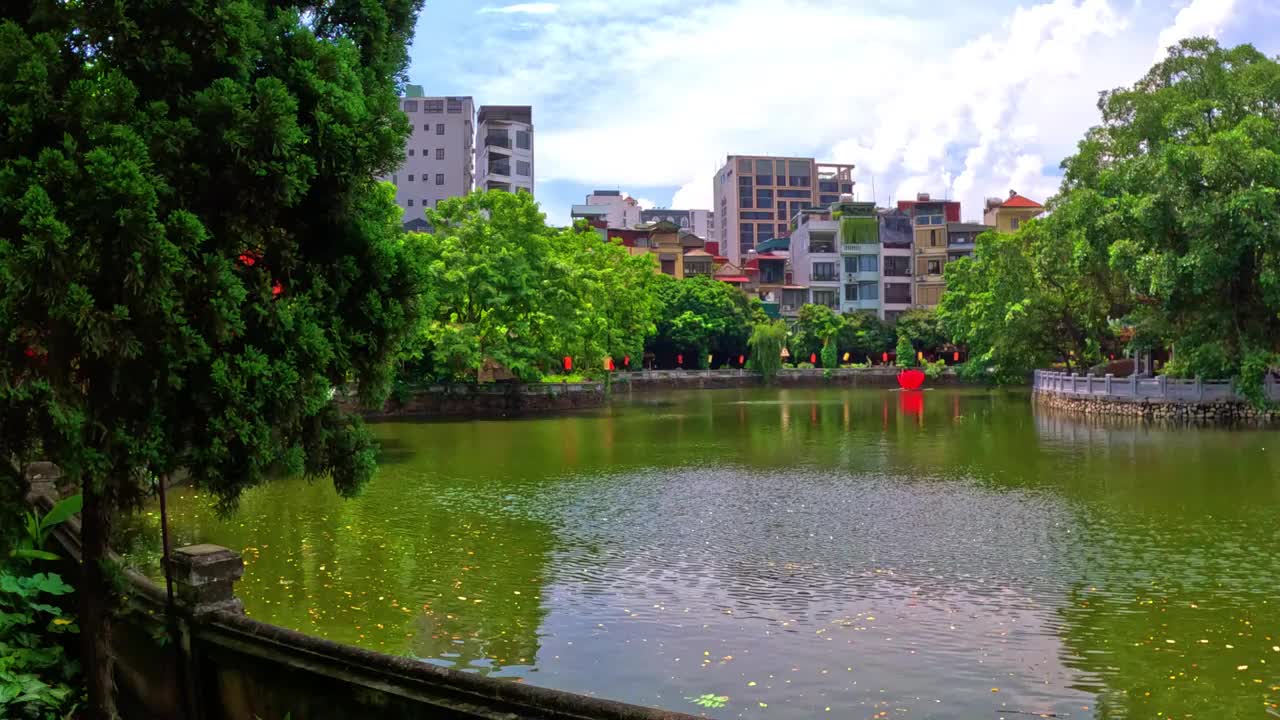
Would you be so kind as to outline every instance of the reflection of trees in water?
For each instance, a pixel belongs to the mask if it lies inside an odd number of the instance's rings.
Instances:
[[[1250,517],[1206,521],[1192,526],[1150,518],[1146,524],[1127,514],[1106,518],[1084,518],[1068,556],[1076,561],[1075,579],[1060,610],[1063,663],[1084,673],[1079,689],[1096,693],[1098,718],[1183,717],[1239,718],[1261,716],[1260,702],[1278,699],[1280,606],[1270,591],[1280,579],[1272,554],[1264,549],[1279,539],[1273,522],[1262,512]]]

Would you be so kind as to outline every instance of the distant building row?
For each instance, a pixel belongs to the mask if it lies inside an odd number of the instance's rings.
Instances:
[[[396,199],[408,223],[424,222],[424,209],[437,206],[444,199],[463,196],[476,189],[534,192],[534,131],[531,106],[480,106],[478,113],[470,96],[430,97],[425,95],[422,86],[409,85],[399,103],[413,129],[406,145],[404,163],[391,174],[380,179],[392,182],[396,188]]]

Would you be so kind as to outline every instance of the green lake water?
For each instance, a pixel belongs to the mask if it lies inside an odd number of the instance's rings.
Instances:
[[[513,680],[723,718],[1016,718],[1051,712],[1069,718],[1265,718],[1280,697],[1280,440],[1276,432],[1100,424],[1034,409],[1025,393],[819,389],[716,391],[637,396],[595,413],[517,421],[379,424],[384,453],[379,475],[360,499],[342,501],[325,482],[277,481],[247,493],[236,515],[222,520],[191,490],[172,492],[174,543],[214,542],[243,552],[247,570],[237,589],[251,617],[339,641]],[[126,549],[143,566],[155,557],[158,517],[152,507],[128,531]],[[706,711],[690,700],[707,694],[727,697],[724,707]]]

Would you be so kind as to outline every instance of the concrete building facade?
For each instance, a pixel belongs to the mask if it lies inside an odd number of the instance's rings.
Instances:
[[[409,222],[422,219],[426,208],[434,208],[441,200],[463,196],[471,192],[474,182],[474,136],[475,110],[472,98],[467,96],[429,97],[424,95],[422,87],[410,85],[400,104],[413,130],[406,142],[404,162],[390,175],[378,179],[391,181],[396,186],[396,203],[404,210],[403,220]]]
[[[869,312],[882,316],[880,296],[881,262],[880,222],[874,203],[844,200],[832,206],[833,211],[839,211],[839,248],[842,260],[842,283],[841,312]]]
[[[1010,190],[1008,199],[988,198],[985,204],[983,224],[993,227],[998,231],[1008,233],[1015,232],[1027,221],[1045,212],[1043,205],[1018,194],[1015,190]]]
[[[794,286],[808,287],[808,295],[801,304],[808,303],[823,305],[839,312],[841,308],[841,259],[839,243],[839,223],[833,219],[830,210],[806,209],[797,213],[793,220],[796,229],[790,233],[790,254]]]
[[[956,201],[933,200],[928,193],[919,193],[915,201],[898,201],[898,208],[911,216],[914,230],[913,245],[913,297],[915,308],[935,308],[945,287],[943,276],[947,258],[947,223],[960,221],[960,203]]]
[[[684,210],[676,209],[654,208],[639,211],[640,222],[670,222],[679,226],[683,231],[690,232],[706,240],[718,240],[713,235],[715,228],[715,217],[713,212],[701,209]]]
[[[615,228],[633,228],[643,222],[641,218],[641,208],[636,200],[616,190],[596,190],[585,198],[585,205],[605,208],[608,227]]]
[[[835,203],[842,194],[853,192],[852,166],[818,163],[813,158],[731,155],[713,179],[713,209],[716,219],[715,231],[709,239],[718,242],[722,253],[736,264],[744,263],[750,251],[775,238],[787,236],[791,230],[789,221],[802,210],[824,207],[823,197]]]
[[[485,190],[496,189],[513,192],[522,190],[533,194],[535,173],[534,160],[534,129],[532,121],[532,108],[528,106],[480,106],[478,113],[477,137],[476,188]]]
[[[900,209],[892,209],[879,212],[882,287],[880,317],[887,322],[895,323],[900,315],[913,308],[913,260],[914,232],[911,215]]]

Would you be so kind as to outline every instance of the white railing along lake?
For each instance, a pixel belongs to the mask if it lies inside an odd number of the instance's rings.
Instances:
[[[1177,402],[1246,402],[1245,398],[1236,392],[1230,380],[1179,379],[1162,376],[1116,378],[1109,374],[1101,376],[1040,370],[1034,372],[1033,389],[1038,392],[1048,392],[1077,397],[1090,397]],[[1269,375],[1265,381],[1265,396],[1272,401],[1280,401],[1280,384]]]

